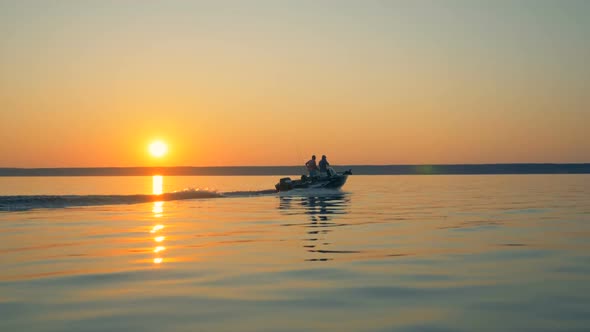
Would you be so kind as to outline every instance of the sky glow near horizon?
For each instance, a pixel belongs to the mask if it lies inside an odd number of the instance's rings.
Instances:
[[[295,165],[304,163],[311,154],[326,154],[332,164],[418,164],[536,162],[590,162],[590,92],[590,19],[590,1],[232,1],[210,2],[163,1],[0,1],[0,167],[60,167],[212,165]],[[168,153],[162,158],[151,158],[145,147],[157,138],[168,144]]]

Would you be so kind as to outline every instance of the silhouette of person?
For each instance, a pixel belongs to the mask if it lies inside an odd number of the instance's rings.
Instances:
[[[330,166],[325,155],[322,155],[322,158],[319,163],[319,168],[320,174],[324,174],[328,173],[328,166]]]
[[[316,163],[316,157],[317,156],[313,155],[311,160],[307,161],[305,165],[306,166],[309,173],[310,177],[314,177],[319,175],[318,172],[319,171],[318,167]]]

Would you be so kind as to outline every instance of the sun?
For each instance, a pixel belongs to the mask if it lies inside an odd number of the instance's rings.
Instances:
[[[149,150],[150,154],[154,157],[159,158],[163,156],[167,153],[168,148],[166,144],[162,141],[153,141],[149,146]]]

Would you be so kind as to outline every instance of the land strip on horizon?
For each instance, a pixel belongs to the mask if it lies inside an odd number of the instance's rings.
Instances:
[[[206,176],[241,176],[286,175],[302,174],[306,172],[305,167],[301,166],[210,166],[202,167],[180,166],[178,167],[95,167],[55,168],[0,168],[0,176],[149,176],[154,175],[179,176],[189,176],[193,175]],[[338,171],[351,169],[354,175],[449,175],[454,174],[458,175],[481,174],[590,174],[590,163],[561,164],[543,163],[529,163],[525,164],[465,164],[443,165],[337,165],[333,167]]]

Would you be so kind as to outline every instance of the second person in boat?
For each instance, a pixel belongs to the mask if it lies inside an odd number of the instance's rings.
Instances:
[[[321,176],[329,176],[331,175],[329,171],[328,172],[328,168],[330,165],[327,160],[327,157],[324,155],[322,155],[322,158],[319,163],[319,171]]]

